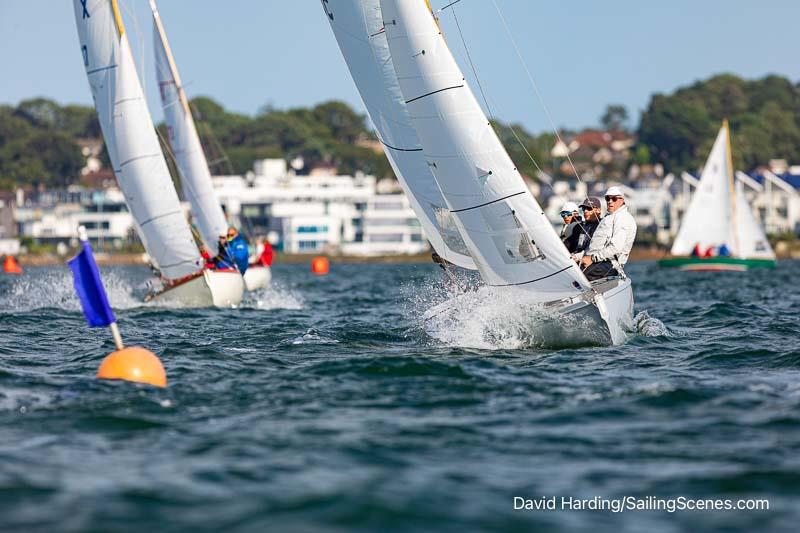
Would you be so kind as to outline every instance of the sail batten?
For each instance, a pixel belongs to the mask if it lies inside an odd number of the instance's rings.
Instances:
[[[425,3],[417,0],[381,0],[380,5],[386,24],[386,35],[398,82],[429,167],[442,193],[455,224],[486,283],[495,286],[520,286],[541,295],[543,301],[574,296],[589,288],[589,283],[575,264],[537,203],[482,110],[450,51],[434,17]]]
[[[185,219],[164,158],[142,90],[116,0],[73,0],[76,24],[87,76],[112,167],[134,221],[139,236],[153,262],[170,281],[195,273],[203,265],[189,227]]]
[[[150,4],[153,17],[156,72],[165,120],[168,126],[169,140],[179,173],[184,195],[190,203],[196,224],[205,243],[209,250],[216,250],[218,237],[226,233],[227,223],[219,201],[213,189],[210,171],[200,141],[185,92],[154,0],[150,0]]]
[[[433,248],[441,257],[463,268],[476,269],[475,264],[449,212],[449,207],[430,169],[408,113],[406,101],[401,91],[386,38],[379,0],[338,0],[334,3],[322,2],[336,39],[376,132],[377,137]]]

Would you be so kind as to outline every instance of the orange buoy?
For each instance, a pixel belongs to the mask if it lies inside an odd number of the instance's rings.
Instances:
[[[160,387],[167,387],[167,378],[164,368],[159,358],[147,349],[140,347],[127,347],[109,354],[103,361],[98,369],[96,377],[102,379],[115,379],[148,384]]]
[[[317,256],[312,259],[311,266],[311,270],[313,274],[320,275],[325,275],[329,273],[330,266],[329,261],[326,257],[322,256]]]
[[[16,260],[12,255],[7,255],[3,267],[3,272],[10,274],[22,274],[22,268]]]

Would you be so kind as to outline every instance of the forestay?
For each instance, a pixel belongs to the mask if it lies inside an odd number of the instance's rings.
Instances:
[[[196,272],[201,266],[201,260],[189,227],[185,219],[155,132],[151,117],[144,98],[116,0],[73,0],[75,15],[83,59],[110,159],[141,239],[149,255],[166,279],[176,279]]]
[[[440,256],[461,267],[474,269],[475,265],[455,224],[440,190],[427,164],[400,89],[386,38],[379,0],[339,0],[334,3],[323,0],[323,5],[337,41],[385,152],[433,247]]]
[[[576,295],[590,286],[574,262],[530,192],[481,109],[449,49],[429,8],[422,0],[381,0],[381,6],[389,48],[402,93],[429,167],[436,179],[455,221],[482,276],[488,284],[498,286],[519,285],[541,294],[543,301]]]
[[[169,139],[179,172],[185,197],[190,203],[195,222],[208,249],[216,251],[218,237],[226,233],[227,225],[223,211],[213,189],[210,171],[205,157],[182,83],[154,0],[150,0],[154,26],[154,41],[156,72]]]

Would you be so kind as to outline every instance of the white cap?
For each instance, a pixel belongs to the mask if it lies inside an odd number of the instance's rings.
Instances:
[[[579,209],[576,203],[572,202],[566,202],[561,209],[560,212],[570,212],[570,213],[579,211]]]
[[[612,186],[606,191],[605,196],[619,196],[624,198],[624,195],[620,187],[616,186]]]

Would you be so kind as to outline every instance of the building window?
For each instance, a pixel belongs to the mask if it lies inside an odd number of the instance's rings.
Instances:
[[[297,233],[328,233],[328,228],[327,224],[322,226],[299,226],[296,230]]]
[[[299,250],[302,251],[308,251],[317,250],[319,245],[318,241],[300,241],[299,244]]]
[[[368,242],[377,243],[403,242],[403,234],[392,233],[394,234],[373,234],[369,235]]]

